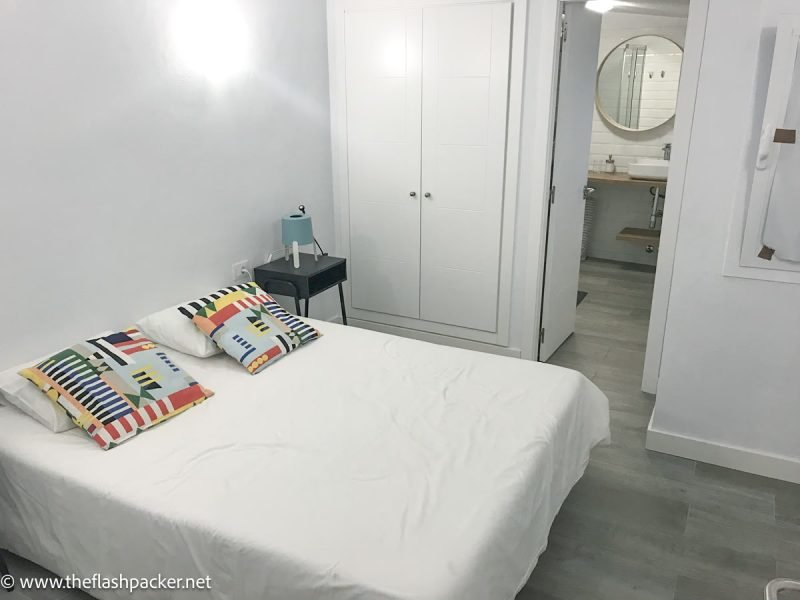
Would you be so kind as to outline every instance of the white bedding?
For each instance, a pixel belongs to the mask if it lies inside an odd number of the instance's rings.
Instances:
[[[139,593],[141,598],[341,599],[510,600],[527,579],[545,545],[549,528],[565,496],[583,473],[591,448],[609,437],[607,398],[581,374],[554,366],[435,345],[334,324],[314,322],[326,335],[253,377],[226,355],[201,359],[169,353],[216,397],[106,453],[77,429],[55,435],[9,405],[0,407],[0,545],[61,575],[93,575],[212,577],[212,591]],[[126,592],[89,590],[97,598],[128,597]]]

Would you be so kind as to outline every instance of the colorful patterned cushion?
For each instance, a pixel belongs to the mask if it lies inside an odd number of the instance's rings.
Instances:
[[[179,367],[173,363],[167,355],[136,329],[127,330],[87,340],[55,354],[32,367],[22,370],[18,373],[32,382],[62,409],[104,449],[110,449],[148,428],[176,415],[211,396],[213,392],[205,389]]]
[[[211,340],[194,326],[192,320],[196,312],[212,300],[218,299],[227,294],[244,288],[244,285],[235,285],[210,293],[205,297],[183,303],[148,315],[138,320],[135,325],[143,333],[152,340],[161,345],[167,346],[180,352],[201,358],[213,356],[222,352]]]
[[[177,306],[177,310],[185,317],[190,320],[204,307],[210,302],[221,299],[224,296],[234,292],[245,290],[250,290],[255,283],[246,283],[227,287],[213,292],[202,298],[189,302]]]
[[[256,374],[273,362],[303,344],[320,336],[320,332],[297,317],[287,312],[255,283],[251,282],[234,291],[230,292],[210,301],[198,311],[193,318],[194,323],[222,349],[245,366],[251,374]]]

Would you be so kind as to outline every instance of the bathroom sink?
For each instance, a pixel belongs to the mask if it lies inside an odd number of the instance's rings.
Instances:
[[[669,161],[661,159],[643,158],[639,158],[629,164],[628,174],[633,179],[653,180],[660,181],[666,181],[668,176]]]

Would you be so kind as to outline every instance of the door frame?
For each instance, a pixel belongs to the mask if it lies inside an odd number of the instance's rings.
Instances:
[[[547,217],[549,209],[554,136],[557,104],[556,100],[559,71],[562,18],[561,0],[537,3],[535,12],[531,10],[531,20],[539,23],[537,35],[528,42],[532,45],[528,52],[529,63],[526,67],[526,79],[538,82],[525,102],[537,110],[541,118],[532,117],[534,122],[526,128],[525,136],[529,148],[527,161],[530,165],[530,171],[526,173],[526,181],[521,181],[520,185],[532,198],[527,227],[529,233],[526,247],[522,252],[525,258],[526,272],[522,297],[524,308],[522,315],[522,329],[525,334],[521,344],[521,357],[539,361],[539,341],[542,313],[546,240],[548,229]]]
[[[436,5],[485,3],[510,3],[513,7],[507,124],[506,165],[504,181],[498,300],[497,332],[489,332],[353,308],[349,285],[345,285],[345,300],[349,316],[355,321],[365,321],[499,346],[508,346],[511,324],[512,276],[514,252],[514,233],[517,214],[520,149],[522,133],[522,115],[528,0],[327,0],[328,26],[328,45],[334,221],[336,252],[346,258],[350,258],[350,245],[347,136],[344,17],[346,9],[377,8],[410,8]]]
[[[550,250],[550,238],[552,218],[552,213],[556,192],[556,177],[557,173],[556,156],[558,148],[559,119],[565,52],[568,35],[569,26],[567,5],[582,4],[582,0],[558,0],[558,28],[556,38],[556,47],[554,61],[554,86],[552,94],[552,117],[553,121],[550,134],[548,173],[547,201],[544,210],[544,246],[541,267],[541,285],[538,310],[539,327],[535,344],[536,348],[536,360],[542,361],[542,349],[545,339],[545,294],[547,283],[547,261]],[[588,183],[587,181],[583,187],[584,201]],[[586,155],[586,164],[588,165],[590,150]],[[594,94],[592,100],[592,110],[594,110]],[[572,334],[560,343],[566,342]],[[596,61],[601,57],[597,56]]]
[[[664,341],[666,333],[669,303],[681,213],[696,99],[701,69],[710,0],[690,0],[685,47],[676,111],[670,179],[667,191],[669,202],[665,204],[647,342],[642,384],[643,391],[656,394]],[[538,265],[539,277],[534,289],[526,290],[526,306],[534,306],[534,310],[525,313],[533,324],[533,335],[522,352],[539,359],[538,345],[544,284],[543,272],[545,263],[544,242],[547,233],[546,212],[548,208],[550,179],[538,174],[549,185],[541,189],[542,211],[531,210],[530,231],[540,231],[539,240],[530,240],[528,247],[529,264]],[[542,39],[543,52],[550,46],[552,53],[550,63],[555,76],[549,90],[542,90],[542,94],[548,94],[550,103],[550,120],[547,141],[554,139],[556,101],[558,46],[560,42],[560,2],[554,1],[551,6],[552,38]],[[546,149],[547,165],[552,161],[552,146]]]
[[[552,125],[550,133],[551,137],[549,150],[547,199],[544,209],[545,215],[544,219],[543,252],[540,271],[542,280],[539,300],[538,317],[539,325],[536,340],[536,361],[541,360],[541,348],[544,342],[543,336],[545,331],[543,326],[545,305],[545,289],[547,282],[547,260],[552,206],[554,201],[555,185],[555,155],[558,127],[558,113],[561,90],[561,74],[563,65],[565,38],[567,27],[566,0],[558,0],[558,15],[559,21],[557,39],[557,48],[555,52],[554,67],[554,88],[552,94]]]
[[[674,125],[669,181],[666,190],[658,255],[641,390],[656,395],[662,359],[662,352],[667,328],[668,312],[679,229],[681,209],[684,199],[686,174],[688,167],[689,150],[694,120],[697,91],[700,79],[710,0],[690,0],[686,34]]]

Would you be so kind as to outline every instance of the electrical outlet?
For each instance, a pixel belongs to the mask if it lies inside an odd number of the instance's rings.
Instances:
[[[252,278],[250,271],[249,260],[243,260],[233,264],[232,269],[233,281],[238,282],[248,280]]]

